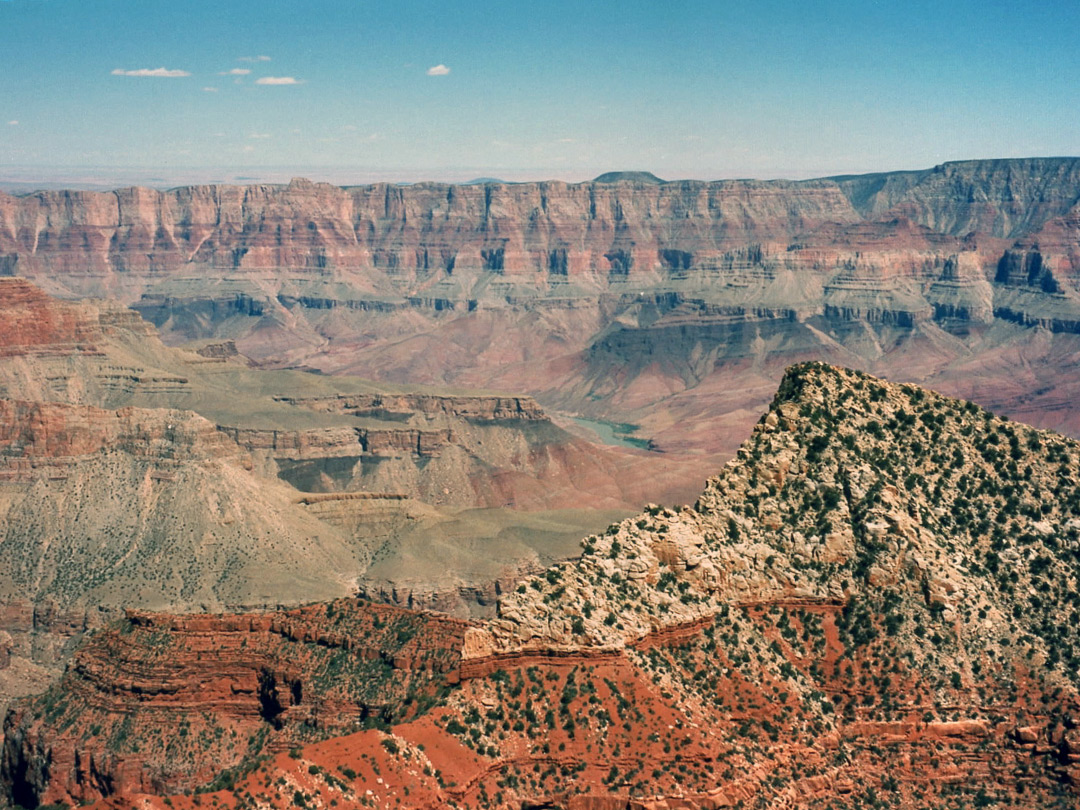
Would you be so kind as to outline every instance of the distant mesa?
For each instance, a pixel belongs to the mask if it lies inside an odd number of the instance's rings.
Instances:
[[[493,177],[479,177],[462,183],[462,185],[470,186],[492,184],[506,184],[508,181]]]
[[[592,181],[595,183],[608,183],[627,182],[653,184],[661,184],[667,182],[649,172],[643,171],[615,171],[601,174]]]

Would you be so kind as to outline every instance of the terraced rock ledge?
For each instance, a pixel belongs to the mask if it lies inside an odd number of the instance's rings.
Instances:
[[[654,507],[583,540],[581,558],[551,567],[499,597],[497,618],[469,623],[347,600],[267,618],[131,616],[93,638],[49,696],[24,703],[7,719],[2,777],[19,803],[95,802],[116,808],[419,807],[609,808],[832,807],[1073,807],[1080,792],[1080,444],[1000,419],[972,404],[826,365],[792,366],[755,431],[692,507]]]

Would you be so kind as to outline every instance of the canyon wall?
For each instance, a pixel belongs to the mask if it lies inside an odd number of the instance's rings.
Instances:
[[[1073,158],[948,163],[926,171],[804,181],[719,181],[491,184],[460,186],[430,183],[343,188],[297,179],[287,186],[199,186],[162,192],[138,187],[109,192],[40,192],[20,197],[0,194],[0,253],[5,274],[40,278],[76,293],[111,291],[129,303],[154,282],[193,266],[235,271],[288,270],[290,276],[347,280],[348,295],[319,299],[293,295],[289,303],[312,308],[346,306],[377,307],[379,294],[390,296],[393,304],[436,308],[469,305],[458,280],[473,281],[482,273],[494,284],[556,286],[577,281],[595,286],[717,272],[739,260],[757,265],[762,245],[778,245],[799,255],[815,247],[857,245],[873,250],[903,230],[908,241],[928,243],[942,250],[980,247],[972,241],[1023,239],[1074,215],[1080,192],[1080,160]],[[233,307],[259,308],[235,299]],[[422,293],[426,286],[447,294]],[[403,290],[402,280],[418,286]]]
[[[952,162],[926,170],[801,181],[646,182],[616,173],[601,182],[337,187],[297,180],[286,186],[226,186],[0,195],[0,272],[26,276],[61,297],[109,296],[133,306],[175,343],[197,339],[233,340],[237,350],[257,363],[353,374],[385,381],[498,389],[533,394],[545,408],[640,425],[639,438],[671,452],[732,452],[789,363],[816,358],[927,384],[1058,430],[1080,434],[1080,417],[1066,406],[1078,393],[1061,373],[1080,350],[1080,161],[1074,157]]]

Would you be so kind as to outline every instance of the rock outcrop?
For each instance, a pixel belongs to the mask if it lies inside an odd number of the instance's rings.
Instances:
[[[161,796],[213,775],[206,751],[223,770],[209,787],[212,804],[273,807],[351,802],[379,806],[627,808],[774,806],[855,808],[887,799],[900,808],[1003,803],[1028,808],[1075,804],[1080,786],[1077,593],[1080,526],[1080,443],[999,419],[972,404],[832,367],[809,363],[791,369],[750,439],[691,507],[656,507],[584,540],[581,560],[555,565],[500,596],[498,617],[473,625],[341,602],[265,617],[168,617],[136,614],[86,645],[56,691],[22,705],[9,716],[2,774],[20,804],[106,800],[109,807],[195,807],[199,796]],[[341,736],[361,705],[379,709],[385,726]],[[384,697],[356,701],[355,687]],[[163,735],[162,728],[188,728],[187,735]],[[265,760],[257,753],[297,747]]]
[[[980,408],[911,386],[885,383],[860,373],[809,363],[789,370],[771,407],[737,455],[708,486],[693,508],[648,507],[646,513],[584,540],[585,556],[551,569],[501,599],[499,618],[473,635],[472,648],[500,653],[529,649],[625,648],[667,628],[697,622],[730,604],[789,603],[839,606],[856,598],[877,599],[888,588],[940,611],[942,619],[964,629],[974,611],[1004,617],[1009,613],[993,600],[1010,601],[1027,592],[1048,594],[1034,600],[1045,612],[1045,628],[1071,615],[1075,554],[1080,532],[1080,444],[1002,420]],[[1004,630],[991,619],[979,626],[979,642],[1009,646],[1016,627],[991,640],[982,630]],[[1040,640],[1041,631],[1026,643],[1052,659],[1058,632]],[[1005,564],[1039,558],[1033,571],[1005,571]],[[1053,676],[1072,679],[1070,666],[1063,666]],[[988,576],[995,580],[992,592],[977,582]]]
[[[359,416],[406,418],[418,411],[426,415],[439,415],[488,422],[507,420],[539,421],[548,418],[537,403],[530,397],[485,396],[480,394],[472,396],[391,393],[370,393],[316,398],[288,397],[275,397],[279,401],[325,413],[341,413]]]
[[[464,622],[346,600],[316,606],[268,613],[179,617],[131,610],[118,624],[96,634],[76,655],[63,680],[39,700],[53,720],[16,713],[10,717],[0,769],[15,801],[79,803],[117,793],[200,787],[242,759],[284,750],[312,735],[342,734],[376,721],[381,724],[406,719],[432,698],[440,686],[455,678]],[[42,734],[52,721],[63,717],[70,730],[63,738]]]

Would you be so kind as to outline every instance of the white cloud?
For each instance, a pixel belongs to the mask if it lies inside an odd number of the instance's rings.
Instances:
[[[248,75],[252,72],[251,69],[245,68],[234,68],[228,71],[219,72],[218,74],[223,76],[230,75],[241,76]]]
[[[189,71],[169,69],[164,67],[160,67],[155,69],[138,69],[132,70],[114,69],[110,75],[140,77],[163,77],[167,78],[188,77],[192,75]]]
[[[205,92],[218,92],[218,87],[206,86],[201,89]]]
[[[259,85],[297,85],[302,83],[302,81],[290,76],[282,77],[267,76],[257,79],[255,83]]]
[[[241,57],[237,59],[237,61],[254,63],[255,62],[268,62],[272,59],[268,56],[262,55],[251,57]]]
[[[451,72],[450,68],[441,63],[437,65],[429,68],[426,72],[428,76],[442,76],[447,75]]]
[[[8,126],[15,126],[19,125],[20,122],[17,120],[12,120],[8,121]]]
[[[255,148],[254,146],[250,145],[246,145],[242,147],[241,151],[246,153],[249,152],[253,152]]]
[[[249,138],[256,139],[266,139],[272,136],[268,133],[253,133],[249,135]]]

